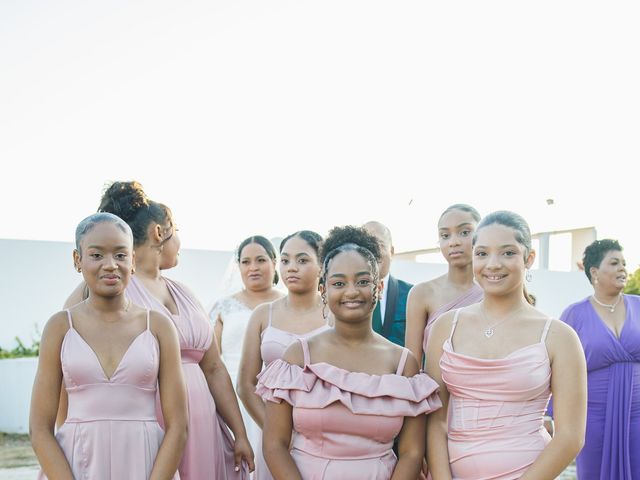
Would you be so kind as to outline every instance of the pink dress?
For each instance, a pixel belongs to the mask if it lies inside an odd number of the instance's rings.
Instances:
[[[408,353],[405,348],[395,374],[375,375],[348,371],[326,363],[311,363],[308,346],[306,339],[300,339],[304,354],[304,368],[279,360],[274,361],[259,377],[257,391],[265,401],[280,402],[284,400],[292,406],[294,431],[291,454],[304,480],[334,479],[347,480],[387,480],[391,478],[397,460],[392,448],[393,442],[403,426],[404,417],[426,414],[442,406],[437,393],[437,384],[425,374],[421,373],[409,378],[402,375]]]
[[[248,478],[248,470],[244,467],[241,472],[235,472],[234,445],[232,434],[217,413],[215,403],[199,363],[211,345],[213,338],[213,328],[208,320],[207,314],[194,296],[178,283],[165,278],[166,284],[177,306],[178,313],[174,315],[133,276],[127,288],[126,293],[134,303],[159,312],[170,318],[176,327],[180,343],[184,378],[186,384],[189,416],[188,437],[179,469],[181,480],[202,480],[214,478],[218,480],[243,479]],[[158,404],[157,413],[162,426],[161,411]]]
[[[147,328],[132,341],[111,377],[107,377],[94,351],[73,327],[71,315],[67,309],[69,328],[63,339],[60,356],[62,365],[64,386],[68,395],[68,411],[66,421],[55,434],[56,438],[66,457],[75,479],[106,480],[135,479],[149,479],[164,434],[156,419],[155,407],[159,358],[159,347],[156,339],[149,329],[149,315],[147,311]],[[47,478],[41,471],[38,478],[42,480]],[[176,473],[174,479],[180,478]]]
[[[261,355],[265,367],[269,366],[275,360],[281,359],[287,349],[292,343],[301,338],[306,338],[331,328],[330,326],[325,324],[311,331],[301,335],[289,332],[272,326],[272,315],[273,303],[269,303],[268,326],[261,332]],[[255,480],[273,480],[263,456],[261,445],[256,450],[255,455],[256,459]]]
[[[445,313],[449,311],[471,305],[480,302],[483,298],[483,290],[475,282],[472,287],[463,294],[452,301],[440,307],[428,316],[426,325],[423,336],[423,351],[426,356],[427,342],[430,330],[436,320]]]
[[[442,378],[450,393],[449,412],[448,445],[451,472],[454,480],[507,480],[520,478],[540,454],[550,440],[550,436],[543,426],[543,416],[550,397],[551,369],[545,342],[551,319],[546,322],[539,342],[519,349],[501,359],[481,359],[457,353],[453,349],[452,338],[458,319],[459,309],[454,317],[451,335],[444,345],[440,363]]]

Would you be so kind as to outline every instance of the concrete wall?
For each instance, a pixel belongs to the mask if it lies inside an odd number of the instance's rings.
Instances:
[[[4,270],[0,278],[0,303],[3,307],[0,316],[0,347],[13,348],[18,335],[28,347],[33,339],[37,339],[48,318],[61,308],[68,295],[82,278],[73,268],[71,254],[73,247],[71,243],[13,240],[0,240],[0,248],[5,253]],[[168,272],[168,276],[189,286],[207,309],[223,294],[231,292],[240,287],[238,275],[228,275],[233,269],[232,252],[184,249],[180,255],[180,265]],[[37,359],[0,360],[0,383],[2,390],[0,397],[0,431],[27,433],[30,395]],[[565,306],[591,293],[583,272],[569,272],[533,271],[533,280],[528,286],[529,290],[537,296],[539,308],[553,317],[558,317]],[[404,260],[393,262],[392,273],[402,279],[414,283],[434,278],[446,272],[446,265],[419,263]]]

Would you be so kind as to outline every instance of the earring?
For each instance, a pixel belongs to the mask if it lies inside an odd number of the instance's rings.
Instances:
[[[81,273],[82,269],[81,271],[81,267],[77,266],[79,267],[76,267],[78,273]]]
[[[528,268],[526,271],[525,278],[527,282],[531,282],[532,278],[532,274],[530,270]]]
[[[325,321],[328,317],[328,314],[326,310],[327,304],[326,294],[322,293],[324,294],[321,294],[322,304],[323,302],[322,313],[323,319],[325,319]]]
[[[131,270],[131,274],[135,274],[135,268],[132,268]]]

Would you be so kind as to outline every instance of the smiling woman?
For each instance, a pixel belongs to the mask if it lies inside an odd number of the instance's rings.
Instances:
[[[372,331],[372,317],[381,287],[378,265],[381,256],[379,242],[364,228],[348,227],[334,228],[322,247],[322,279],[323,301],[334,317],[335,327],[301,339],[288,348],[282,359],[275,360],[260,374],[257,391],[267,403],[264,428],[265,454],[271,472],[276,479],[396,479],[414,480],[418,477],[424,454],[424,440],[425,414],[440,407],[435,382],[419,371],[417,362],[408,351]],[[395,437],[399,437],[399,461],[392,449]]]
[[[482,302],[443,314],[434,324],[427,345],[427,371],[440,385],[444,408],[428,418],[428,463],[433,479],[481,480],[485,478],[535,480],[556,478],[578,453],[584,440],[586,409],[586,372],[583,352],[575,332],[559,321],[554,321],[532,306],[524,285],[526,273],[535,259],[528,225],[523,218],[513,212],[499,211],[489,215],[480,222],[473,238],[473,273],[484,294]],[[541,424],[551,391],[556,400],[558,428],[552,440]]]

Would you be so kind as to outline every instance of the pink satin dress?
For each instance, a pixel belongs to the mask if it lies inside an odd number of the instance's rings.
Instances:
[[[206,313],[196,298],[185,288],[177,282],[164,278],[166,284],[177,307],[177,313],[173,314],[155,297],[146,288],[134,275],[127,286],[126,293],[134,303],[159,312],[171,319],[176,327],[180,343],[183,372],[186,386],[189,417],[187,441],[179,468],[180,478],[184,480],[208,480],[213,478],[217,480],[246,479],[249,474],[245,464],[239,473],[235,471],[234,442],[231,432],[217,412],[216,405],[203,372],[199,363],[213,342],[213,328]],[[161,410],[158,402],[157,416],[163,426]]]
[[[405,417],[426,414],[441,407],[436,382],[423,373],[408,378],[402,375],[408,353],[405,348],[395,374],[375,375],[348,371],[326,363],[311,363],[307,340],[300,339],[304,354],[304,368],[276,359],[259,377],[257,392],[265,401],[278,402],[285,401],[292,405],[294,431],[291,454],[304,480],[388,480],[392,476],[397,460],[392,448],[394,438],[399,434]]]
[[[448,447],[451,471],[454,480],[507,480],[520,478],[540,454],[551,439],[543,425],[543,416],[550,397],[551,368],[545,343],[551,319],[545,323],[539,342],[519,349],[501,359],[481,359],[454,352],[452,341],[460,310],[456,310],[450,337],[444,344],[440,364],[443,380],[450,394],[448,433]]]
[[[157,421],[155,405],[159,362],[159,347],[156,339],[149,329],[149,314],[147,310],[147,328],[133,340],[111,377],[107,377],[94,351],[74,328],[71,315],[67,309],[69,328],[62,342],[61,357],[64,386],[68,395],[68,411],[66,420],[55,435],[71,468],[74,478],[78,480],[100,480],[149,479],[164,433]],[[38,479],[46,479],[45,473],[40,472]],[[174,479],[180,478],[176,473]]]
[[[331,328],[330,326],[326,324],[304,334],[297,334],[272,326],[272,317],[273,303],[269,304],[268,322],[267,327],[261,332],[261,357],[266,368],[274,361],[282,358],[287,348],[294,342],[301,338],[306,338]],[[255,480],[273,480],[263,456],[260,440],[260,447],[255,451],[256,463],[256,468],[254,474]]]

